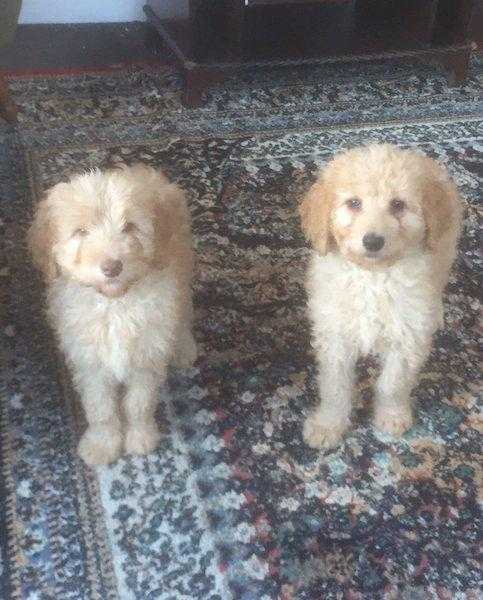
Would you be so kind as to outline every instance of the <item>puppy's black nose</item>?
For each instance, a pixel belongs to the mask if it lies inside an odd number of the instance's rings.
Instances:
[[[384,237],[377,235],[373,233],[370,233],[363,236],[362,242],[365,248],[370,251],[375,252],[379,251],[384,246],[385,242]]]
[[[105,276],[111,278],[117,277],[121,273],[123,266],[121,260],[107,259],[101,264],[101,269]]]

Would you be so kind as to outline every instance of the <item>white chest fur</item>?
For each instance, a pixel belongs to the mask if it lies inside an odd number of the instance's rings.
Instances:
[[[172,347],[177,317],[176,312],[176,290],[175,280],[167,273],[162,274],[156,273],[134,286],[122,297],[113,299],[105,297],[93,289],[78,285],[74,282],[62,280],[54,283],[49,293],[49,314],[60,340],[62,349],[70,360],[89,369],[95,369],[101,363],[102,367],[109,370],[118,381],[123,381],[137,362],[144,365],[151,364],[155,369],[157,364],[164,364],[168,358]]]
[[[339,335],[351,346],[351,350],[364,354],[383,351],[391,344],[417,343],[417,339],[426,339],[440,324],[442,307],[431,278],[431,260],[426,254],[405,258],[389,268],[378,271],[365,270],[336,255],[321,257],[314,254],[310,265],[307,287],[309,295],[309,311],[314,325],[315,343],[323,347],[335,341]]]

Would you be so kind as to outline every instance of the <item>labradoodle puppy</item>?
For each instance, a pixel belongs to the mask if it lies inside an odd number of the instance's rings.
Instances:
[[[115,460],[122,452],[142,454],[154,451],[160,438],[154,417],[158,388],[165,379],[168,365],[189,366],[196,358],[196,348],[192,333],[192,311],[191,284],[193,261],[189,213],[183,192],[160,172],[143,164],[130,167],[125,166],[104,172],[97,170],[73,177],[68,183],[59,183],[50,189],[38,206],[28,239],[34,261],[44,274],[48,288],[48,315],[69,365],[87,418],[88,426],[79,443],[79,455],[90,465],[106,464]]]
[[[304,423],[304,440],[314,448],[328,448],[337,445],[350,423],[355,367],[358,357],[372,353],[379,355],[382,370],[376,385],[374,421],[378,429],[393,435],[402,435],[413,423],[410,395],[420,369],[430,352],[432,335],[443,322],[442,295],[455,254],[461,219],[461,206],[457,191],[443,167],[422,154],[388,145],[372,145],[347,151],[335,157],[322,171],[300,206],[302,227],[313,248],[307,279],[308,309],[313,328],[313,345],[317,361],[320,404]]]

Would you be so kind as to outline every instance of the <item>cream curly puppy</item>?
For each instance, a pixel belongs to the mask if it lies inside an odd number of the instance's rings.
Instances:
[[[429,354],[433,334],[442,323],[443,314],[442,295],[455,254],[461,219],[461,204],[456,189],[443,167],[424,155],[390,145],[371,145],[350,150],[335,157],[322,171],[300,206],[302,227],[313,248],[307,279],[308,309],[313,328],[313,344],[318,365],[318,383],[321,403],[305,422],[304,439],[313,448],[328,448],[337,445],[350,424],[356,362],[359,356],[374,353],[380,357],[382,371],[376,385],[374,423],[379,430],[398,436],[411,427],[413,421],[410,395],[420,369]]]
[[[176,185],[170,184],[162,173],[144,165],[125,166],[104,172],[96,170],[74,177],[67,183],[60,183],[49,190],[39,205],[28,236],[29,245],[35,262],[42,271],[48,284],[48,315],[72,370],[74,383],[79,392],[89,426],[79,442],[79,455],[90,465],[106,464],[115,460],[122,452],[144,454],[155,450],[160,436],[154,417],[157,401],[157,390],[165,379],[168,365],[189,366],[196,358],[196,346],[191,332],[192,316],[191,284],[193,261],[189,213],[184,194]]]

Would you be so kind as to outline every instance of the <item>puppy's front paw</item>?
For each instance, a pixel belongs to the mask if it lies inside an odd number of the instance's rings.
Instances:
[[[311,447],[317,449],[321,448],[326,449],[332,448],[338,445],[342,438],[347,428],[346,424],[331,422],[323,417],[320,413],[316,412],[308,416],[304,424],[303,435],[305,442]]]
[[[89,427],[83,435],[78,446],[78,455],[90,466],[106,465],[116,460],[121,455],[122,447],[122,437],[119,430],[111,427]]]
[[[129,454],[139,454],[141,455],[148,454],[154,451],[158,445],[161,435],[155,424],[142,427],[131,427],[127,429],[125,437],[125,451]]]
[[[374,424],[377,429],[392,436],[399,437],[403,435],[413,425],[413,419],[411,409],[393,409],[381,408],[376,410],[374,417]]]

